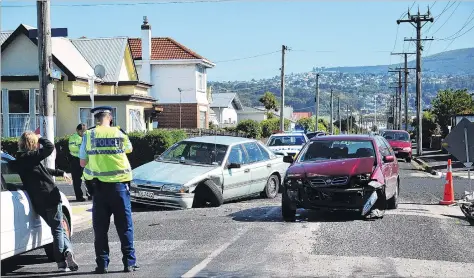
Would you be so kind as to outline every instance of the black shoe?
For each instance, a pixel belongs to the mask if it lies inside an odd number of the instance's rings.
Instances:
[[[97,274],[104,274],[108,273],[108,269],[106,268],[102,268],[96,267],[94,273]]]
[[[77,202],[82,202],[86,201],[86,199],[82,197],[83,198],[76,199]]]
[[[139,270],[141,268],[137,265],[133,265],[135,266],[125,266],[124,268],[124,272],[131,272]]]

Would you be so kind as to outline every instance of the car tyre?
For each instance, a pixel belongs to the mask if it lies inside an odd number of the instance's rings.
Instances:
[[[399,191],[400,183],[401,182],[397,181],[396,191],[393,197],[388,200],[387,205],[387,209],[396,209],[398,208],[399,196]]]
[[[56,259],[54,255],[53,243],[51,243],[45,246],[44,245],[44,249],[47,257],[49,261],[54,262],[56,261]],[[69,219],[63,213],[63,219],[62,224],[63,228],[65,231],[66,235],[69,240],[71,239],[71,227],[69,221]]]
[[[283,196],[282,201],[282,208],[281,206],[283,220],[286,222],[295,222],[296,220],[296,209],[293,209],[291,206],[290,202],[286,200],[285,196]]]
[[[202,183],[196,188],[193,203],[193,207],[196,208],[206,206],[208,203],[212,207],[220,207],[223,203],[223,197],[222,193],[220,189],[212,180],[207,180]]]
[[[412,159],[411,157],[408,157],[405,159],[407,163],[410,163]]]
[[[268,179],[265,187],[261,194],[262,197],[272,199],[276,197],[279,191],[279,187],[280,181],[277,175],[273,174],[268,178]]]

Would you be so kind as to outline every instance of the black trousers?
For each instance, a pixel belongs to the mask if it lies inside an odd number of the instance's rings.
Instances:
[[[83,198],[82,184],[82,180],[81,178],[83,173],[84,167],[83,169],[80,165],[80,159],[77,157],[71,156],[71,173],[73,182],[73,186],[75,194],[77,200],[79,200]],[[85,191],[87,196],[89,196],[87,189]]]

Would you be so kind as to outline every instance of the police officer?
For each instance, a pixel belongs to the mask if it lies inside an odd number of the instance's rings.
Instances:
[[[129,184],[132,179],[131,167],[126,155],[132,151],[132,146],[126,133],[118,127],[112,127],[112,108],[108,106],[101,106],[90,110],[94,115],[97,125],[84,133],[79,155],[81,164],[84,168],[84,178],[91,188],[93,199],[92,215],[95,240],[94,242],[97,266],[94,273],[101,274],[108,272],[109,258],[108,233],[111,214],[113,214],[116,228],[121,243],[122,259],[124,266],[124,272],[131,272],[139,269],[136,261],[134,245],[134,232],[131,211]]]
[[[82,137],[86,129],[86,125],[81,123],[76,128],[76,133],[69,137],[69,149],[71,157],[71,161],[70,165],[73,182],[73,186],[77,201],[81,202],[85,201],[81,187],[82,183],[83,167],[81,167],[79,157],[79,149],[82,143]],[[93,199],[89,194],[86,188],[86,194],[89,200]]]

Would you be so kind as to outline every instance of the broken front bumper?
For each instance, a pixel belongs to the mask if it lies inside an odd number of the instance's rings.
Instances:
[[[289,186],[285,186],[284,198],[286,198],[294,208],[338,210],[349,210],[362,211],[365,205],[365,211],[371,208],[374,204],[377,198],[374,201],[372,194],[382,187],[375,188],[372,186],[358,186],[354,187],[340,186],[336,186],[316,187],[307,185],[302,182]],[[373,198],[368,202],[371,197]]]

